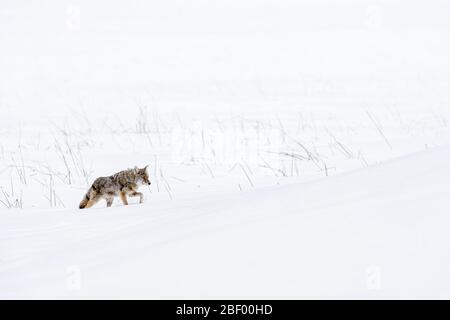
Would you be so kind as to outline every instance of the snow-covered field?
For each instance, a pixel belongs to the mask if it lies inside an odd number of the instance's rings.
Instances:
[[[443,1],[266,1],[126,1],[48,1],[3,1],[0,10],[0,298],[450,298],[449,219],[446,199],[450,183],[450,47],[448,43],[450,5]],[[131,167],[148,165],[152,186],[142,188],[147,202],[124,207],[117,198],[112,209],[101,203],[89,210],[78,210],[78,203],[94,179]]]

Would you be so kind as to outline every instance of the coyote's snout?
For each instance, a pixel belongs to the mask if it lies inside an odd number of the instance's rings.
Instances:
[[[105,199],[108,207],[111,206],[115,197],[119,196],[124,204],[124,205],[128,205],[127,196],[134,197],[140,197],[140,203],[143,203],[143,194],[137,191],[138,187],[142,185],[151,185],[147,170],[148,166],[141,169],[137,167],[119,172],[111,176],[97,178],[87,192],[84,197],[79,206],[80,209],[90,208],[100,200]]]

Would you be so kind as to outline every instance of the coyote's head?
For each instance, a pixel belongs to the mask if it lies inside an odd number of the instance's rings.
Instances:
[[[137,180],[137,183],[143,185],[150,185],[151,183],[149,179],[149,176],[147,171],[148,165],[141,169],[137,167],[134,168]]]

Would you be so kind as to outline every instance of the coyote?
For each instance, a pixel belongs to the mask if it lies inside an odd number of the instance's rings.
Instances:
[[[105,199],[108,207],[111,207],[115,196],[119,196],[124,204],[124,205],[128,205],[127,196],[134,197],[140,197],[140,203],[143,203],[143,194],[137,191],[138,187],[142,185],[151,185],[147,170],[148,166],[141,169],[137,167],[119,172],[111,176],[105,177],[100,177],[96,179],[85,195],[79,206],[80,209],[90,208],[100,200]]]

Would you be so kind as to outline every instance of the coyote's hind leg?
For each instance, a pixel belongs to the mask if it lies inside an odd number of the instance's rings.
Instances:
[[[110,197],[106,197],[105,199],[107,203],[107,207],[111,207],[113,203],[114,199],[114,197],[112,196],[108,196]]]

